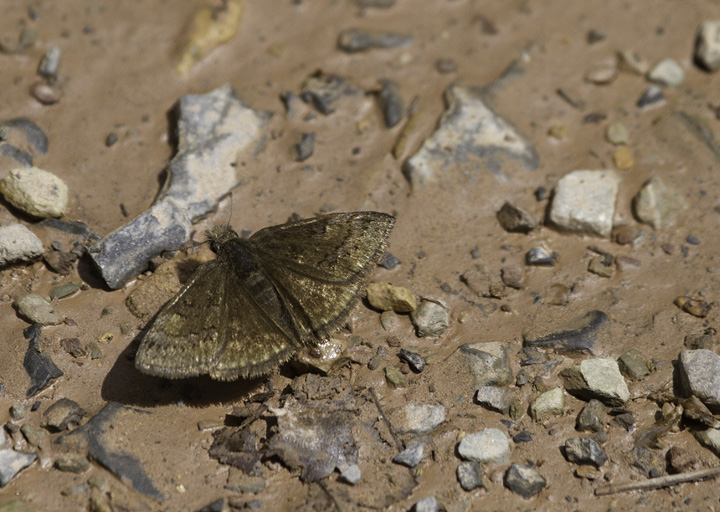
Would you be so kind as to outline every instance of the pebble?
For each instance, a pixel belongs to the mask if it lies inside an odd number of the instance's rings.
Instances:
[[[518,266],[514,265],[507,265],[501,268],[501,278],[503,283],[507,286],[514,289],[522,289],[524,285],[525,276],[522,268]]]
[[[79,425],[82,419],[87,413],[81,406],[74,401],[67,398],[62,398],[51,405],[43,414],[44,419],[43,426],[55,432],[73,428]]]
[[[46,78],[56,78],[62,54],[61,48],[57,45],[53,45],[45,54],[40,61],[38,68],[38,74]]]
[[[63,321],[63,317],[55,308],[52,303],[39,294],[32,293],[18,297],[13,304],[16,309],[19,316],[30,323],[36,323],[42,325],[58,325]]]
[[[57,287],[52,288],[49,295],[51,299],[59,299],[67,297],[73,294],[80,289],[80,284],[74,283],[66,283],[66,284],[55,286]]]
[[[615,257],[615,263],[618,270],[622,272],[639,268],[641,267],[641,262],[634,258],[622,255]]]
[[[394,48],[408,45],[413,42],[413,36],[385,32],[369,31],[354,29],[348,29],[340,32],[337,43],[339,49],[348,53],[362,52],[371,49],[377,49]]]
[[[612,59],[597,64],[592,67],[586,72],[585,77],[586,81],[598,85],[606,85],[613,82],[617,78],[618,71],[616,63],[614,59]]]
[[[680,87],[684,80],[684,72],[676,61],[670,58],[666,58],[657,63],[648,73],[647,77],[652,82],[665,86],[675,88]]]
[[[588,399],[595,398],[610,406],[622,406],[629,398],[629,391],[626,383],[619,370],[617,361],[609,358],[584,359],[579,365],[561,371],[560,375],[564,380],[566,390],[572,394]]]
[[[476,461],[464,461],[459,464],[456,470],[457,479],[462,488],[468,492],[480,487],[483,487],[482,474],[482,466]]]
[[[720,68],[720,20],[704,21],[699,27],[696,39],[696,44],[694,56],[696,61],[702,65],[707,70],[713,72]]]
[[[516,444],[532,442],[533,438],[531,434],[527,431],[523,430],[517,434],[512,438],[513,440]]]
[[[564,396],[562,388],[558,387],[540,394],[532,403],[530,406],[530,415],[536,422],[550,416],[558,416],[564,414]]]
[[[594,354],[596,342],[606,339],[609,333],[610,320],[604,312],[597,310],[593,310],[580,317],[559,323],[553,326],[552,331],[548,333],[543,329],[534,329],[523,334],[523,347],[551,348],[559,352],[582,353]]]
[[[441,425],[446,419],[444,406],[439,404],[423,404],[411,402],[407,404],[402,408],[401,417],[399,428],[402,433],[407,433],[427,435],[431,433]]]
[[[401,264],[400,260],[388,252],[387,252],[384,257],[380,263],[380,266],[388,270],[392,269]]]
[[[30,92],[35,99],[44,105],[52,105],[58,103],[61,98],[60,92],[55,88],[45,83],[39,82],[32,85]]]
[[[378,98],[383,115],[386,127],[391,128],[395,127],[402,119],[404,115],[404,106],[402,98],[399,93],[399,86],[393,81],[386,79],[380,80],[381,89],[378,94]]]
[[[69,354],[74,358],[84,357],[87,353],[81,342],[79,338],[65,338],[60,341],[61,347]]]
[[[54,467],[61,471],[75,473],[81,473],[87,470],[90,466],[86,456],[78,454],[67,454],[59,456],[55,461]]]
[[[435,67],[438,72],[442,74],[447,74],[456,72],[458,68],[457,63],[451,58],[438,58],[435,62]]]
[[[26,397],[29,398],[47,387],[53,379],[60,377],[64,374],[54,363],[48,354],[42,351],[40,345],[40,337],[42,329],[39,323],[35,323],[22,331],[24,336],[28,341],[28,346],[23,361],[23,366],[31,381],[31,387],[26,390]],[[37,401],[31,408],[31,410],[36,410],[36,404],[40,405]]]
[[[471,374],[474,378],[475,389],[485,386],[503,386],[511,384],[514,378],[510,365],[508,353],[508,344],[500,342],[484,342],[480,343],[463,344],[459,347],[456,353],[460,356],[469,369]]]
[[[525,262],[529,266],[555,266],[558,256],[556,252],[549,252],[541,247],[532,247],[526,254]]]
[[[297,155],[295,160],[298,162],[302,162],[308,159],[313,153],[314,149],[315,137],[315,133],[303,133],[301,137],[301,141],[295,146]]]
[[[631,168],[634,164],[634,160],[631,152],[629,148],[624,146],[615,151],[613,154],[613,162],[615,166],[618,170],[627,170]]]
[[[477,389],[475,396],[476,402],[485,407],[491,410],[499,412],[503,414],[508,414],[511,405],[514,399],[513,393],[508,388],[492,386],[483,386]]]
[[[356,464],[351,464],[349,465],[344,465],[338,469],[340,469],[340,478],[344,481],[352,485],[357,485],[361,480],[362,475],[359,466]]]
[[[646,59],[636,52],[631,50],[623,50],[618,52],[618,67],[621,71],[633,73],[639,75],[646,75],[650,68],[650,64]]]
[[[629,142],[629,133],[627,129],[624,124],[619,121],[616,121],[607,126],[605,134],[606,138],[611,144],[616,145],[621,145],[626,146]]]
[[[4,487],[6,485],[22,470],[30,465],[37,459],[37,455],[34,453],[25,453],[19,452],[9,449],[0,449],[0,487]]]
[[[688,235],[686,239],[686,242],[691,245],[700,245],[701,241],[700,240],[697,236],[692,235]]]
[[[572,438],[566,440],[564,445],[566,458],[571,462],[578,464],[592,464],[598,468],[607,462],[608,458],[604,450],[595,440],[588,438]]]
[[[568,231],[605,237],[609,237],[611,233],[617,194],[621,179],[615,171],[609,170],[578,170],[570,173],[561,178],[556,185],[549,216],[550,220],[561,229]]]
[[[699,349],[697,350],[681,350],[678,360],[678,369],[681,382],[686,391],[700,399],[714,413],[720,412],[720,356],[711,350]]]
[[[407,386],[407,378],[399,369],[392,367],[385,367],[385,376],[388,383],[392,388],[401,388]]]
[[[530,498],[540,492],[546,485],[546,481],[534,467],[530,465],[526,465],[512,464],[505,474],[503,480],[504,486],[513,492],[525,498]]]
[[[634,380],[641,380],[650,373],[644,356],[638,349],[631,349],[621,355],[618,359],[618,365],[621,372],[627,377]]]
[[[27,405],[21,404],[13,404],[10,408],[10,412],[12,420],[21,420],[25,418],[31,408]]]
[[[588,271],[601,277],[606,278],[611,278],[614,274],[614,266],[606,264],[606,260],[604,256],[598,256],[591,257],[591,259],[588,265]]]
[[[660,476],[664,470],[665,466],[665,461],[661,454],[654,450],[649,449],[643,446],[636,446],[630,453],[631,465],[641,470],[647,477],[652,478]]]
[[[431,454],[424,454],[424,445],[421,443],[417,443],[408,447],[393,458],[393,462],[403,465],[410,468],[415,468],[422,460]]]
[[[656,229],[660,229],[673,223],[676,217],[681,211],[687,207],[687,203],[681,194],[675,189],[666,185],[662,178],[655,176],[645,182],[638,193],[633,200],[633,211],[636,217],[642,222],[651,226]]]
[[[703,300],[682,296],[675,299],[674,304],[687,313],[700,318],[706,317],[710,309],[711,304]]]
[[[489,428],[476,433],[468,434],[461,440],[458,446],[458,453],[462,459],[484,463],[492,463],[501,464],[509,462],[510,450],[510,445],[509,440],[505,433],[499,429]]]
[[[511,232],[529,233],[538,226],[538,221],[531,213],[506,201],[501,208],[496,214],[496,216],[500,224],[506,231]]]
[[[419,337],[432,336],[440,336],[445,332],[449,325],[449,316],[446,307],[433,300],[422,299],[416,309],[411,312],[411,320],[416,329],[416,332]]]
[[[420,354],[405,349],[401,349],[398,356],[401,360],[408,363],[413,372],[418,373],[422,372],[424,370],[426,363],[424,358]]]
[[[645,90],[637,102],[637,106],[641,108],[662,105],[665,101],[665,97],[662,90],[660,86],[656,85],[651,85]]]
[[[37,258],[43,254],[43,245],[39,238],[32,233],[28,228],[21,224],[13,224],[5,226],[0,226],[0,266],[21,261],[28,262]]]
[[[367,297],[368,301],[372,307],[381,311],[393,311],[397,313],[409,313],[417,309],[417,302],[413,293],[408,289],[404,287],[394,286],[388,283],[371,283],[367,285]]]
[[[681,473],[693,469],[697,463],[697,459],[689,452],[679,446],[673,446],[667,451],[666,456],[668,467],[668,471],[671,473]]]
[[[620,245],[626,245],[631,244],[640,238],[643,234],[642,230],[635,226],[623,225],[614,226],[612,234],[613,241]]]
[[[69,198],[67,186],[60,178],[49,172],[36,167],[20,168],[11,170],[6,177],[0,180],[0,194],[11,204],[28,215],[39,218],[60,217],[67,211]]]
[[[390,8],[394,6],[397,0],[355,0],[356,5],[360,8],[382,8],[386,9]]]
[[[414,504],[413,508],[414,512],[439,512],[440,508],[438,503],[435,497],[427,497],[419,500]]]
[[[0,140],[10,138],[11,133],[15,131],[19,131],[34,150],[43,155],[47,154],[49,143],[47,136],[37,124],[25,117],[18,117],[0,122]]]
[[[20,430],[30,445],[38,447],[45,444],[49,433],[37,427],[31,423],[26,423],[21,426]]]
[[[690,349],[712,349],[714,342],[712,337],[708,334],[687,334],[684,339],[684,346]]]
[[[324,115],[331,115],[343,102],[343,100],[351,100],[353,105],[364,96],[364,91],[353,85],[345,78],[337,75],[323,73],[322,71],[318,71],[306,79],[303,84],[301,98],[307,103],[311,103],[318,111]]]
[[[605,424],[602,418],[605,414],[606,409],[603,403],[599,400],[595,399],[591,399],[578,415],[576,421],[576,430],[580,431],[603,432],[605,431]]]

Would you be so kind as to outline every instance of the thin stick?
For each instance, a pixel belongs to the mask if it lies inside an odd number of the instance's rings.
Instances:
[[[699,470],[673,475],[654,478],[641,481],[607,486],[598,488],[594,491],[596,496],[601,496],[637,490],[650,490],[675,485],[680,483],[696,481],[714,477],[720,475],[720,466],[717,467]]]
[[[319,480],[319,481],[316,482],[329,498],[331,500],[338,512],[343,512],[343,510],[338,502],[334,496],[323,482]]]
[[[374,388],[369,388],[372,397],[374,402],[390,433],[395,443],[398,452],[403,452],[403,447],[394,430],[389,420],[383,411]]]

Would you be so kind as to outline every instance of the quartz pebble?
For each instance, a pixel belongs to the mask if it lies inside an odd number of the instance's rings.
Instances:
[[[681,86],[684,80],[684,72],[677,62],[675,60],[667,58],[660,61],[648,72],[648,79],[652,82],[669,87],[676,88]]]
[[[550,220],[557,226],[566,231],[588,234],[603,237],[609,237],[612,230],[616,199],[620,181],[620,176],[613,170],[578,170],[570,173],[561,178],[556,185],[555,192],[550,211]]]

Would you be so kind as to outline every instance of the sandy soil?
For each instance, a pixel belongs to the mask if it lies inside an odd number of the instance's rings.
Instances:
[[[0,118],[29,117],[49,135],[50,150],[34,162],[63,179],[72,193],[68,220],[79,220],[103,236],[148,208],[161,188],[162,170],[174,152],[167,114],[180,96],[207,92],[229,82],[246,105],[273,113],[264,149],[242,166],[243,183],[197,230],[228,221],[238,232],[283,223],[294,212],[306,218],[327,211],[378,210],[397,216],[390,251],[403,263],[391,271],[378,269],[372,279],[410,288],[416,295],[443,300],[451,311],[451,327],[439,338],[415,338],[408,316],[400,316],[392,333],[382,330],[377,312],[361,304],[353,315],[353,332],[377,347],[396,335],[405,347],[428,355],[428,367],[404,388],[390,389],[382,371],[355,365],[331,377],[342,386],[374,387],[388,412],[411,400],[445,405],[447,421],[432,437],[433,455],[397,494],[389,510],[408,510],[418,499],[433,495],[451,510],[509,510],[708,509],[717,505],[716,483],[687,484],[666,490],[596,498],[592,492],[600,483],[577,478],[558,447],[574,436],[575,417],[585,403],[567,395],[565,415],[538,424],[525,415],[517,423],[534,436],[534,442],[513,447],[512,462],[534,461],[549,486],[529,501],[503,488],[501,475],[507,466],[487,468],[486,490],[465,493],[457,484],[455,447],[460,433],[501,426],[503,416],[476,406],[442,362],[464,343],[507,340],[519,351],[524,331],[536,325],[552,326],[597,308],[611,316],[612,343],[602,347],[602,356],[615,357],[637,347],[647,359],[666,363],[642,382],[630,382],[632,399],[627,405],[640,425],[651,424],[660,407],[643,397],[668,385],[685,335],[717,327],[717,310],[702,320],[682,312],[672,302],[677,296],[704,293],[707,301],[716,301],[718,276],[706,270],[718,265],[718,157],[671,114],[687,111],[717,131],[718,77],[693,65],[693,41],[699,23],[718,15],[715,1],[570,2],[399,1],[390,9],[360,9],[350,1],[247,2],[237,36],[211,53],[182,78],[175,69],[193,14],[202,2],[5,1],[0,6],[0,35],[15,37],[26,24],[38,33],[38,43],[19,54],[0,56]],[[48,444],[37,462],[2,488],[0,503],[17,496],[32,510],[86,510],[90,490],[64,496],[63,491],[100,474],[113,491],[115,509],[123,510],[119,496],[126,495],[154,510],[196,510],[218,498],[238,495],[224,488],[229,468],[208,457],[213,431],[197,429],[201,419],[221,424],[236,404],[266,387],[266,380],[217,384],[205,378],[170,382],[138,374],[129,358],[144,324],[128,312],[124,301],[144,276],[118,291],[108,291],[86,260],[69,276],[54,275],[42,262],[0,270],[0,323],[5,351],[0,361],[0,424],[10,420],[9,406],[40,401],[40,408],[24,420],[40,424],[42,410],[63,396],[75,400],[92,416],[109,400],[150,411],[141,421],[124,422],[122,439],[134,453],[142,453],[145,469],[166,499],[161,504],[140,496],[97,465],[78,475],[52,469],[53,453]],[[506,233],[494,213],[508,200],[542,217],[548,201],[537,202],[532,192],[541,186],[551,189],[559,177],[573,170],[613,168],[613,147],[603,136],[608,123],[619,120],[628,128],[634,165],[623,173],[614,224],[638,225],[631,212],[631,200],[646,179],[659,175],[691,204],[672,227],[656,232],[644,225],[645,237],[635,245],[620,246],[608,240],[564,234],[545,226],[527,235]],[[400,168],[432,131],[445,108],[442,94],[452,82],[481,86],[492,82],[517,58],[523,62],[524,74],[503,86],[494,97],[494,109],[528,136],[540,156],[539,168],[530,172],[511,160],[503,164],[504,179],[490,172],[447,176],[426,190],[412,190]],[[46,295],[55,284],[83,281],[88,288],[56,305],[73,323],[43,329],[44,348],[65,374],[34,398],[24,398],[29,381],[22,364],[27,345],[21,333],[28,324],[16,317],[11,300],[29,290]],[[682,88],[665,90],[666,104],[644,111],[634,104],[649,84],[643,77],[625,72],[603,87],[585,81],[587,69],[625,49],[635,50],[652,63],[668,57],[678,60],[687,75]],[[463,299],[471,295],[458,276],[480,263],[492,277],[507,263],[522,265],[528,248],[544,244],[561,255],[554,268],[526,268],[525,286],[501,299],[477,299],[503,307],[487,315]],[[340,75],[369,93],[359,103],[329,115],[286,115],[280,94],[299,91],[305,78],[318,69]],[[325,484],[343,510],[360,509],[390,487],[402,488],[410,471],[361,451],[362,483],[351,489],[331,475]],[[262,473],[268,485],[261,494],[244,498],[262,500],[264,510],[322,509],[333,506],[318,485],[306,485],[278,462],[268,461]],[[388,131],[373,94],[381,77],[396,81],[406,105],[416,96],[418,114],[405,153],[396,160],[390,152],[405,122]],[[349,27],[412,34],[410,46],[348,54],[336,49],[338,32]],[[58,103],[45,107],[30,95],[40,57],[56,43],[63,51],[56,87],[63,95]],[[611,425],[606,447],[610,460],[602,484],[645,478],[625,459],[633,440],[625,430]],[[639,260],[640,266],[606,279],[587,272],[588,244]],[[59,346],[60,339],[76,337],[87,343],[109,334],[101,359],[74,359]],[[666,446],[682,446],[703,466],[717,465],[717,458],[684,430],[667,434]],[[70,243],[4,204],[0,209],[0,225],[24,222],[49,246],[54,240]],[[535,294],[546,297],[557,282],[573,289],[566,306],[535,303]],[[304,132],[316,132],[315,154],[304,163],[295,162],[295,146]],[[573,108],[555,92],[561,87],[584,102],[585,108]],[[449,73],[437,72],[437,59],[452,58],[458,69]],[[557,123],[567,126],[567,136],[559,141],[546,133]],[[545,382],[550,386],[561,384],[556,372],[575,362],[568,358]],[[291,382],[286,372],[269,380],[280,390]],[[527,405],[538,393],[527,385],[520,394]],[[18,164],[0,157],[0,176]],[[586,35],[594,29],[605,39],[589,45]],[[588,113],[604,114],[599,122],[584,122]],[[104,142],[110,132],[120,139],[109,148]],[[688,234],[700,238],[700,245],[686,245]],[[663,252],[662,244],[673,244],[674,254]]]

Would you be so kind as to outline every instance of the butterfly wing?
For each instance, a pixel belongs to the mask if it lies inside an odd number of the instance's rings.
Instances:
[[[321,339],[340,327],[346,319],[360,296],[365,278],[375,267],[384,254],[390,232],[394,224],[394,217],[373,211],[331,214],[307,220],[262,229],[250,238],[252,252],[257,255],[265,274],[273,283],[278,294],[282,299],[303,342]]]

